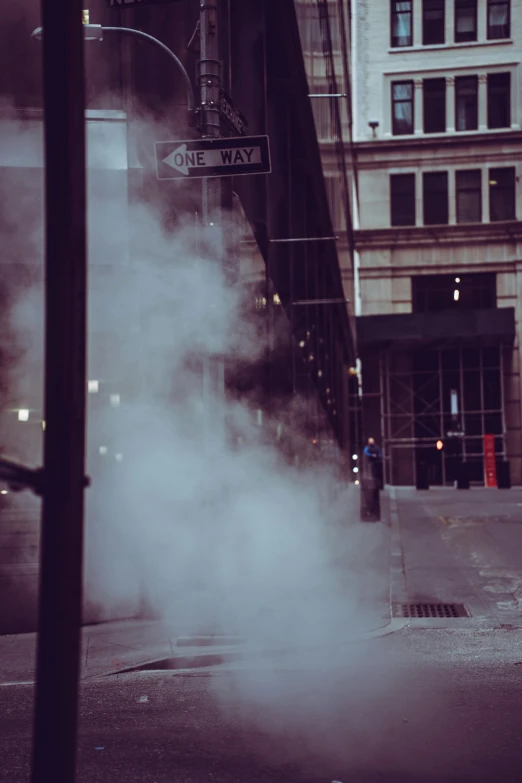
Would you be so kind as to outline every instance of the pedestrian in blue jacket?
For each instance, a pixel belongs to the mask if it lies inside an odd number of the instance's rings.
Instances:
[[[374,438],[369,438],[366,446],[364,449],[364,453],[368,470],[367,471],[373,478],[380,479],[381,450],[376,444]]]

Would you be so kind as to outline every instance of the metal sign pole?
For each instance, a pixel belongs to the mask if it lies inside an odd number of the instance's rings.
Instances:
[[[43,78],[45,146],[45,291],[46,316],[45,339],[45,418],[39,622],[33,748],[32,783],[71,783],[75,780],[82,607],[83,520],[85,451],[86,339],[86,205],[84,75],[82,0],[41,0],[43,34]]]
[[[218,43],[217,0],[200,0],[200,42],[199,78],[201,102],[201,128],[202,136],[217,139],[220,135],[220,112],[221,66],[218,55]],[[202,187],[202,217],[207,240],[217,252],[219,262],[222,262],[221,253],[222,240],[221,233],[221,179],[217,177],[204,177]],[[204,364],[204,400],[206,416],[212,418],[216,405],[224,397],[224,360],[210,360],[206,358]]]

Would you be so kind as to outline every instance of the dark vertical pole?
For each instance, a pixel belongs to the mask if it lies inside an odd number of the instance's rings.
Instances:
[[[40,597],[32,783],[71,783],[75,780],[79,670],[81,636],[86,365],[86,232],[84,82],[82,0],[41,0],[43,35],[43,63],[45,154],[46,290],[44,473],[45,483],[42,511]]]

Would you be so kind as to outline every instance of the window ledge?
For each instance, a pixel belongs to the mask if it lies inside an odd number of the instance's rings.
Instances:
[[[423,132],[419,133],[395,135],[388,132],[382,136],[375,139],[369,139],[364,141],[374,141],[409,140],[422,138],[425,139],[438,139],[450,137],[475,136],[483,134],[492,135],[497,134],[502,135],[507,133],[520,131],[520,125],[514,123],[513,126],[501,128],[482,128],[474,130],[470,130],[458,131],[453,129],[435,133],[427,133]]]
[[[453,49],[459,49],[475,47],[507,45],[515,43],[512,38],[490,40],[456,43],[456,42],[441,44],[419,45],[404,47],[388,47],[388,54],[401,54],[407,52],[434,51]]]
[[[403,246],[432,246],[434,242],[440,245],[469,245],[470,239],[487,242],[509,242],[522,239],[522,221],[518,220],[500,221],[462,224],[458,223],[425,226],[365,228],[355,230],[354,235],[356,249],[363,249],[380,247],[384,248]]]

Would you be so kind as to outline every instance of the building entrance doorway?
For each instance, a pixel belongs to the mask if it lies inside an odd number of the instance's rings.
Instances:
[[[478,346],[461,345],[457,347],[385,353],[381,358],[381,420],[386,481],[392,484],[415,484],[420,473],[424,472],[430,485],[447,485],[455,482],[461,462],[467,462],[470,481],[480,483],[484,480],[484,434],[494,435],[497,460],[505,457],[503,389],[503,368],[502,345]],[[442,441],[443,449],[436,449],[437,441]]]

